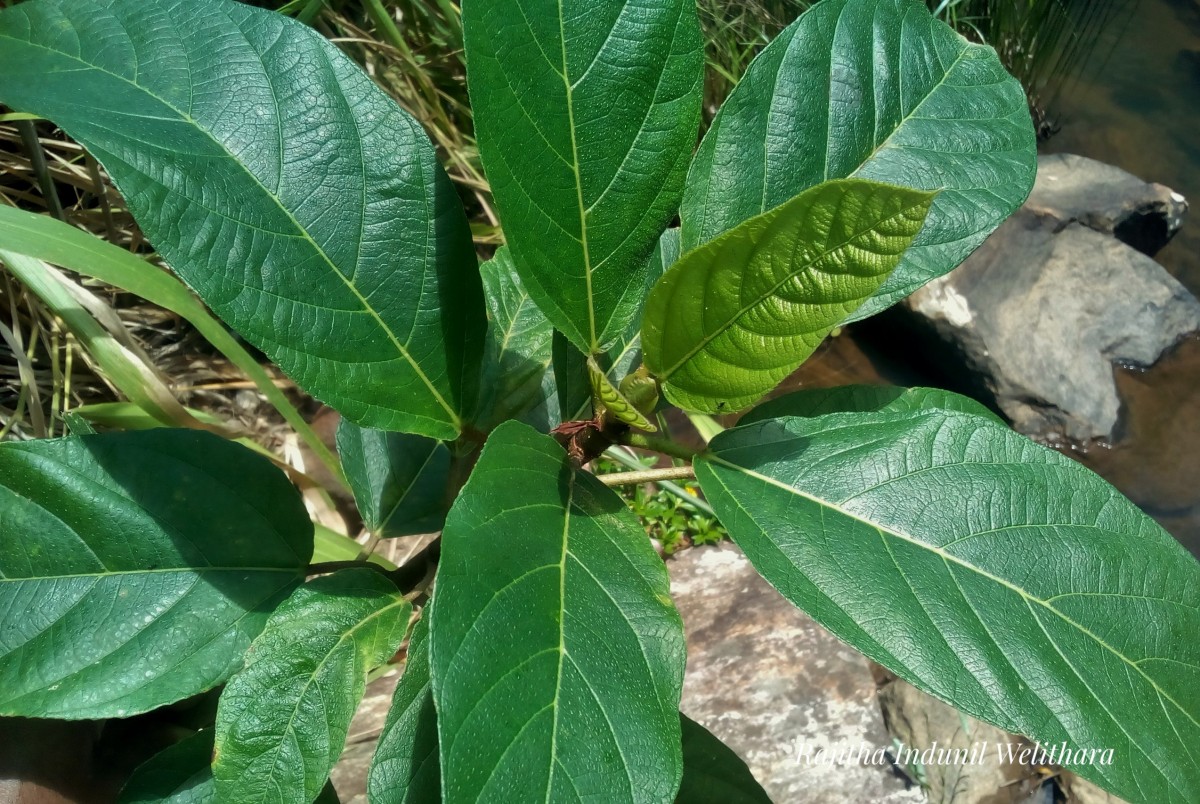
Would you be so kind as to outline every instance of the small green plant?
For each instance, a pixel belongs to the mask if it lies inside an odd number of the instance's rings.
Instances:
[[[630,483],[618,487],[618,492],[636,516],[646,532],[660,543],[664,554],[669,555],[692,545],[716,544],[728,536],[717,520],[713,511],[702,499],[699,485],[690,479],[673,483],[652,471],[658,462],[656,457],[640,458],[630,457],[623,464],[607,458],[600,458],[593,462],[592,469],[603,480],[606,475],[620,474],[624,481],[636,476],[626,473],[629,467],[651,473],[646,476],[658,479],[647,483]]]
[[[214,725],[152,759],[127,784],[125,801],[310,802],[323,795],[369,675],[407,642],[407,662],[367,780],[371,801],[711,801],[720,789],[753,802],[767,799],[738,757],[678,712],[686,648],[662,560],[612,484],[695,479],[722,524],[766,580],[835,634],[902,678],[974,716],[1048,744],[1104,751],[1108,761],[1066,764],[1130,801],[1185,803],[1199,798],[1200,565],[1147,516],[1081,465],[1019,437],[973,401],[930,389],[843,388],[762,399],[839,325],[876,313],[957,265],[1026,198],[1035,174],[1034,136],[1023,93],[990,48],[967,42],[913,0],[823,0],[786,28],[756,58],[698,146],[704,55],[694,3],[466,0],[463,34],[476,135],[507,245],[480,267],[462,206],[422,129],[326,39],[294,19],[227,0],[30,0],[0,11],[0,102],[57,123],[104,165],[152,244],[208,307],[307,391],[343,413],[338,454],[372,536],[441,533],[425,552],[397,569],[361,558],[314,563],[314,530],[295,487],[263,456],[207,431],[162,428],[0,444],[0,714],[48,718],[125,718],[222,686]],[[47,218],[9,208],[0,215],[0,255],[111,274],[137,258]],[[659,398],[695,414],[749,412],[697,452],[659,428]],[[597,477],[584,467],[616,445],[660,453],[684,465]]]

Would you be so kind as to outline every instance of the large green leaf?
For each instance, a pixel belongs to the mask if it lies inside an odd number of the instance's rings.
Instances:
[[[275,612],[248,652],[246,667],[233,678],[221,695],[217,714],[215,755],[212,767],[218,798],[231,802],[296,802],[308,804],[318,796],[343,749],[350,722],[365,690],[367,673],[395,654],[407,629],[411,606],[390,581],[374,570],[357,567],[319,578],[297,589]]]
[[[688,250],[826,180],[851,176],[939,192],[917,241],[876,296],[848,315],[850,321],[872,315],[958,265],[1028,196],[1036,174],[1035,137],[1023,88],[1004,69],[992,48],[967,42],[914,0],[823,0],[783,31],[754,61],[717,116],[702,143],[690,171],[681,211],[684,247]]]
[[[367,783],[369,801],[373,804],[423,804],[440,800],[440,768],[438,751],[437,722],[430,679],[427,619],[421,619],[414,628],[403,675],[398,684],[371,763]]]
[[[587,473],[573,469],[555,440],[511,421],[496,429],[447,520],[430,621],[432,683],[437,710],[444,801],[574,801],[586,796],[598,801],[660,802],[671,798],[680,782],[681,760],[678,708],[685,659],[682,625],[670,599],[667,572],[639,524],[618,496]]]
[[[295,20],[227,0],[176,3],[169,0],[32,0],[0,12],[0,102],[51,119],[90,150],[107,169],[143,230],[172,267],[218,315],[271,357],[305,389],[363,425],[453,439],[476,396],[485,320],[476,262],[464,212],[420,127],[331,44]]]
[[[543,430],[558,424],[559,414],[552,367],[552,341],[554,330],[549,320],[530,297],[515,268],[508,247],[503,247],[481,267],[489,320],[487,349],[485,353],[482,415],[486,430],[510,418],[518,418]]]
[[[684,773],[675,804],[771,804],[771,800],[740,757],[703,726],[681,714]]]
[[[656,284],[647,300],[642,332],[646,367],[661,380],[668,400],[685,409],[707,413],[734,412],[757,400],[800,365],[838,323],[879,288],[922,227],[932,196],[928,193],[855,179],[825,182],[772,210],[746,221],[709,243],[685,254]]]
[[[435,532],[441,529],[449,503],[448,487],[451,463],[450,451],[444,443],[419,435],[386,432],[360,427],[343,418],[339,423],[336,440],[343,467],[365,527],[372,533],[385,537],[392,537]]]
[[[282,472],[253,452],[206,432],[162,429],[0,445],[0,611],[6,612],[0,632],[0,714],[63,718],[120,717],[150,710],[215,687],[233,673],[275,604],[301,581],[313,549],[312,527],[301,500]]]
[[[696,468],[703,490],[732,536],[762,575],[791,600],[844,640],[911,683],[974,716],[1053,746],[1114,752],[1062,763],[1130,801],[1191,803],[1200,799],[1200,566],[1177,542],[1111,487],[1068,457],[1034,444],[991,420],[958,412],[929,410],[782,418],[739,427],[717,436]]]
[[[598,2],[578,0],[466,0],[463,11],[469,83],[480,150],[516,267],[534,299],[558,329],[586,354],[600,353],[619,337],[641,307],[647,256],[677,210],[688,162],[698,133],[702,89],[703,55],[695,4],[689,0]]]
[[[872,412],[876,411],[909,412],[935,408],[979,415],[1003,423],[998,416],[982,404],[968,397],[939,389],[919,387],[909,388],[893,386],[867,385],[850,385],[831,388],[805,389],[782,395],[756,406],[738,420],[741,425],[788,416],[813,417],[836,412]]]

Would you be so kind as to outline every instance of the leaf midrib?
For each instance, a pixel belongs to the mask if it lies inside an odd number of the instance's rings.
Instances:
[[[449,404],[379,313],[315,240],[308,231],[283,204],[280,198],[271,191],[207,129],[191,116],[143,86],[130,79],[74,56],[38,43],[0,34],[0,39],[6,39],[28,47],[40,49],[60,58],[78,63],[87,69],[110,76],[127,84],[176,114],[179,121],[191,125],[206,136],[234,164],[273,202],[320,257],[360,303],[367,314],[378,324],[402,358],[408,363],[436,401],[450,417],[450,422],[457,430],[462,428],[462,420],[458,412]],[[589,301],[591,297],[590,270],[588,276]],[[273,98],[275,97],[274,86],[268,77]],[[576,155],[575,173],[578,178],[578,160]],[[572,138],[574,142],[574,132],[572,127]]]
[[[564,85],[572,154],[571,166],[574,178],[580,227],[580,241],[584,263],[584,273],[589,333],[589,343],[591,352],[597,354],[600,350],[597,334],[591,260],[587,226],[587,208],[584,201],[573,102],[574,89],[569,74],[563,0],[557,0],[557,5],[562,64],[561,75]]]
[[[566,564],[569,551],[569,543],[570,527],[576,483],[575,473],[571,472],[568,482],[567,497],[564,507],[564,519],[562,535],[562,547],[558,564],[559,576],[558,634],[559,640],[557,648],[558,656],[554,695],[548,706],[552,708],[552,728],[549,754],[551,761],[547,782],[545,804],[550,804],[554,787],[555,767],[559,763],[558,750],[558,731],[561,708],[559,704],[561,696],[566,653],[565,636],[566,602]]]
[[[703,460],[715,463],[805,499],[823,508],[831,510],[880,532],[894,537],[935,554],[947,562],[952,562],[1015,593],[1028,604],[1035,603],[1055,615],[1065,623],[1091,639],[1132,668],[1164,699],[1170,702],[1186,717],[1199,727],[1200,722],[1168,694],[1134,662],[1097,635],[1058,610],[1047,602],[1035,596],[1013,583],[941,549],[894,529],[872,521],[835,503],[810,494],[769,476],[764,475],[727,460],[714,453],[703,455]]]

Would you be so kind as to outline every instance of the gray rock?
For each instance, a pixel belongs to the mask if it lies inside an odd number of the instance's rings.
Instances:
[[[947,756],[966,756],[964,762],[942,761],[909,770],[920,775],[930,804],[1029,804],[1045,798],[1040,779],[1032,768],[1005,761],[1007,757],[997,746],[1022,744],[1021,738],[965,715],[900,679],[893,679],[880,690],[879,697],[884,719],[891,734],[914,753],[945,750]]]
[[[1152,257],[1178,232],[1188,208],[1185,197],[1162,184],[1148,183],[1117,167],[1073,154],[1053,154],[1039,157],[1037,182],[1023,209],[1038,215],[1048,217],[1058,222],[1060,228],[1074,222],[1112,236]]]
[[[781,597],[755,571],[737,547],[726,545],[688,549],[668,561],[674,598],[685,622],[689,654],[682,704],[683,712],[704,725],[744,759],[773,800],[782,804],[814,804],[852,802],[887,804],[925,801],[918,788],[908,789],[887,763],[811,764],[799,757],[804,751],[855,752],[862,746],[879,749],[890,746],[876,699],[876,688],[867,661]]]
[[[1065,772],[1060,779],[1068,804],[1128,804],[1125,800],[1105,791],[1088,781],[1069,772]]]
[[[1029,202],[991,236],[962,266],[912,295],[903,306],[922,328],[932,331],[978,377],[1016,429],[1030,436],[1082,443],[1113,438],[1120,410],[1112,363],[1148,366],[1184,335],[1200,328],[1200,303],[1156,262],[1112,236],[1121,234],[1152,249],[1176,230],[1186,205],[1168,189],[1139,182],[1118,169],[1100,170],[1093,161],[1061,156],[1041,159],[1037,186]]]
[[[401,677],[401,670],[397,669],[369,684],[349,729],[345,749],[330,775],[341,804],[367,804],[366,787],[368,771],[397,685]]]

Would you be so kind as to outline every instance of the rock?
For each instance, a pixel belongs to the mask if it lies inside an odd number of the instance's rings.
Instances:
[[[1123,172],[1075,156],[1042,157],[1036,187],[1028,203],[994,233],[961,267],[914,293],[902,306],[911,322],[949,346],[954,359],[966,365],[1018,431],[1030,436],[1083,443],[1114,438],[1120,410],[1112,363],[1148,367],[1184,335],[1200,328],[1200,302],[1153,260],[1113,236],[1122,236],[1152,252],[1175,232],[1187,204],[1165,187],[1144,184]]]
[[[739,753],[775,802],[838,803],[850,801],[894,804],[925,801],[918,788],[908,789],[887,763],[809,764],[799,758],[805,750],[856,751],[862,746],[878,750],[889,745],[876,699],[876,688],[867,661],[781,597],[755,571],[736,546],[726,544],[683,551],[668,561],[673,594],[687,631],[689,656],[681,708]]]
[[[400,670],[395,670],[371,682],[366,689],[362,702],[354,717],[347,735],[346,747],[330,775],[341,804],[367,804],[366,789],[368,771],[397,685],[401,677]]]
[[[947,749],[947,755],[962,749],[969,758],[966,762],[931,763],[919,768],[930,804],[1021,804],[1045,798],[1041,780],[1030,768],[1005,761],[1006,755],[994,749],[999,745],[1021,743],[1021,739],[990,725],[969,717],[899,679],[893,679],[880,690],[879,697],[884,719],[891,734],[903,745],[917,751]]]
[[[1064,772],[1060,780],[1068,804],[1128,804],[1125,800],[1103,790],[1094,784],[1069,772]]]
[[[1156,254],[1177,232],[1189,207],[1184,196],[1161,184],[1145,182],[1120,168],[1073,154],[1056,154],[1039,157],[1037,182],[1023,209],[1036,215],[1050,217],[1063,227],[1075,221],[1088,228],[1111,235],[1150,256]]]

